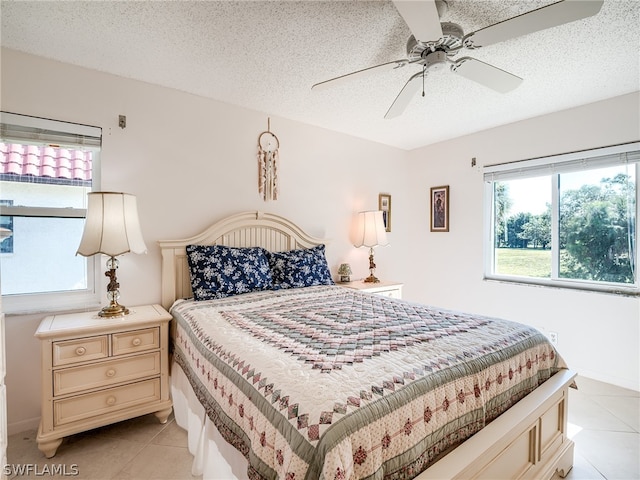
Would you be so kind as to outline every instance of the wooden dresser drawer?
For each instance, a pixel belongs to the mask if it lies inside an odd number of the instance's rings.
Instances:
[[[109,346],[108,335],[100,335],[102,336],[89,337],[63,341],[53,342],[53,366],[59,366],[101,359],[109,356]]]
[[[112,334],[112,352],[114,356],[127,354],[159,348],[160,344],[159,333],[159,327],[138,330]]]
[[[161,369],[160,360],[160,351],[146,354],[87,365],[67,368],[53,371],[54,396],[58,396],[93,389],[105,387],[119,383],[135,380],[160,374]]]
[[[54,401],[54,425],[60,425],[77,421],[146,403],[159,401],[161,397],[160,378],[156,378],[109,389],[60,400]]]

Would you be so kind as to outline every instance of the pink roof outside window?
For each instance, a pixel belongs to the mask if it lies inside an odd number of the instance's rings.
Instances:
[[[71,149],[49,146],[41,146],[5,143],[0,143],[0,174],[9,174],[74,180],[91,181],[92,152],[83,150]]]

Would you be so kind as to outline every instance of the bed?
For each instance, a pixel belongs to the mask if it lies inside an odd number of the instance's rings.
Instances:
[[[245,212],[223,219],[192,238],[159,242],[162,254],[162,304],[172,312],[172,392],[176,422],[188,431],[189,450],[194,456],[192,474],[217,479],[328,480],[482,478],[486,479],[551,478],[556,472],[563,478],[573,466],[573,443],[566,435],[568,390],[576,377],[541,333],[517,323],[444,310],[340,287],[321,274],[319,282],[297,284],[277,270],[298,268],[300,256],[324,254],[324,240],[310,236],[284,217],[260,212]],[[273,284],[248,287],[241,281],[234,295],[210,295],[197,283],[192,286],[189,267],[205,275],[213,270],[207,257],[211,251],[256,256],[246,260],[250,272],[265,271],[263,253],[273,274]],[[228,263],[213,265],[223,271]]]

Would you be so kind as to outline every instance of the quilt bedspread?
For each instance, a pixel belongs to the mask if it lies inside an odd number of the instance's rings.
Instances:
[[[439,456],[476,432],[566,365],[552,346],[538,330],[517,323],[440,309],[333,286],[318,286],[286,290],[257,292],[211,301],[180,300],[174,304],[174,360],[181,366],[208,415],[226,439],[233,444],[248,458],[250,478],[291,480],[408,479],[415,477]]]

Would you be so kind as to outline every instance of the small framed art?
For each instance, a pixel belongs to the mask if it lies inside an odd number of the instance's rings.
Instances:
[[[431,211],[430,215],[431,219],[430,227],[430,231],[435,232],[449,232],[449,186],[440,186],[438,187],[432,187],[430,191],[430,195]]]
[[[386,232],[391,232],[391,194],[379,194],[378,209],[383,212],[383,219],[385,227]]]

